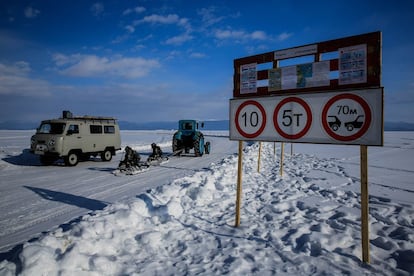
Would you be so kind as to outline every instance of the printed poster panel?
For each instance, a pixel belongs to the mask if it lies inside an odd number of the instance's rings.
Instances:
[[[268,88],[269,91],[277,91],[285,89],[290,89],[311,87],[326,86],[330,85],[329,73],[330,73],[330,61],[323,61],[321,62],[317,62],[285,67],[270,69],[268,72],[269,83]]]
[[[367,47],[366,43],[361,45],[351,46],[338,49],[339,53],[339,79],[338,81],[339,85],[359,83],[363,83],[367,82]]]
[[[330,86],[330,61],[321,61],[323,62],[318,62],[312,63],[312,76],[307,79],[306,80],[306,87]]]
[[[295,89],[297,84],[297,71],[296,66],[290,66],[286,67],[282,67],[281,70],[281,78],[282,90],[289,89]]]
[[[240,72],[241,70],[240,79],[240,94],[252,93],[256,93],[257,91],[257,70],[256,72],[257,63],[253,63],[249,64],[241,65]]]
[[[282,73],[281,68],[273,68],[275,69],[270,69],[268,72],[268,76],[269,82],[268,87],[268,91],[278,91],[282,89]]]

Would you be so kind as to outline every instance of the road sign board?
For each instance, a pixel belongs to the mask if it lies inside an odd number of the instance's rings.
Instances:
[[[230,100],[230,140],[278,141],[308,143],[347,144],[381,146],[383,142],[383,88],[377,88],[341,92],[336,91],[320,93],[309,93],[292,96],[283,96],[261,97],[245,99],[241,98]]]
[[[362,98],[354,94],[343,93],[345,94],[340,94],[330,99],[324,107],[322,114],[322,121],[323,127],[327,134],[337,140],[342,141],[351,141],[357,139],[366,133],[370,125],[372,113],[368,103]]]
[[[312,121],[312,113],[310,108],[308,104],[302,99],[298,97],[288,97],[279,102],[274,111],[273,120],[274,126],[279,135],[287,139],[291,139],[295,140],[304,136],[310,128]]]
[[[260,135],[263,131],[265,127],[266,123],[266,114],[264,108],[257,101],[249,100],[243,102],[237,109],[235,116],[235,124],[238,131],[244,138],[254,138]]]

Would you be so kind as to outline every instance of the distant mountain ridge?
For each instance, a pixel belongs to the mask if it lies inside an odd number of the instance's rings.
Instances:
[[[177,121],[171,121],[149,122],[140,123],[127,121],[119,121],[119,123],[121,130],[166,130],[177,129]],[[40,122],[33,122],[11,121],[7,121],[3,122],[0,122],[0,129],[9,130],[25,130],[36,129],[39,125]],[[400,122],[385,122],[384,127],[385,131],[414,131],[414,123]],[[229,120],[204,120],[205,125],[204,130],[229,130]]]
[[[156,130],[161,129],[165,130],[176,129],[178,128],[178,121],[171,122],[173,121],[157,122],[138,123],[123,121],[119,121],[119,125],[121,129],[128,130]],[[212,121],[206,120],[208,121],[204,121],[204,130],[229,130],[229,120],[210,120]]]

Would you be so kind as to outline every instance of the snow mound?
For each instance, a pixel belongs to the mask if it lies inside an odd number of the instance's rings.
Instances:
[[[192,275],[198,274],[207,275],[229,274],[237,275],[412,275],[414,271],[414,211],[413,204],[395,202],[384,196],[370,196],[370,231],[371,265],[360,262],[361,249],[359,181],[354,174],[355,169],[334,158],[319,158],[313,155],[304,154],[286,155],[282,177],[279,172],[279,152],[274,153],[273,143],[262,145],[260,173],[257,169],[258,143],[244,148],[243,169],[243,189],[240,227],[234,228],[237,168],[237,155],[230,156],[201,171],[138,195],[134,200],[116,203],[83,218],[66,232],[61,229],[49,233],[36,241],[26,243],[20,255],[21,268],[8,261],[0,262],[0,275],[11,275],[17,272],[23,275]]]

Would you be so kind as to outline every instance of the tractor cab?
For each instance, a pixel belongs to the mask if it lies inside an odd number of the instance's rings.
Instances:
[[[203,122],[199,122],[195,120],[180,120],[179,123],[179,130],[182,131],[190,131],[188,132],[198,131],[199,129],[204,127],[204,123]]]
[[[179,120],[178,125],[178,131],[174,133],[173,138],[172,149],[174,155],[181,155],[184,150],[185,153],[189,153],[191,149],[194,149],[195,156],[202,156],[205,152],[207,155],[210,151],[210,142],[204,143],[204,134],[198,129],[204,127],[204,123],[194,120]]]

